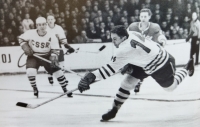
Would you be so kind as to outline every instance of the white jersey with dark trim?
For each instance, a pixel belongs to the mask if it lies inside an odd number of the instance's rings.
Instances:
[[[22,42],[19,44],[22,45],[25,43],[29,43],[30,46],[34,53],[38,55],[45,55],[49,54],[50,50],[53,49],[60,49],[59,47],[58,40],[56,36],[50,32],[48,32],[43,36],[38,35],[37,29],[32,29],[34,30],[29,30],[24,33],[23,34],[19,36],[19,40],[21,40],[18,42]]]
[[[145,37],[141,35],[141,33],[136,32],[133,31],[129,32],[129,38],[123,42],[119,45],[119,48],[116,48],[115,52],[112,58],[110,63],[104,66],[93,72],[95,74],[98,79],[105,79],[108,77],[109,77],[118,71],[127,64],[129,63],[143,68],[146,73],[150,75],[162,67],[167,61],[169,57],[169,55],[164,48],[163,48],[157,43],[152,41],[152,40],[144,38]]]
[[[47,31],[49,31],[55,34],[56,36],[59,40],[59,41],[63,43],[63,40],[67,39],[66,38],[65,32],[64,31],[62,27],[56,24],[55,25],[53,28],[48,27],[50,26],[48,24],[47,27]]]

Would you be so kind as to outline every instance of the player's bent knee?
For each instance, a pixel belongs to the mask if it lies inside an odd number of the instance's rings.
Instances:
[[[57,70],[59,71],[54,72],[55,77],[58,78],[64,75],[64,74],[61,70]]]
[[[37,69],[33,68],[27,68],[26,72],[27,76],[36,76],[37,74]]]
[[[125,74],[125,77],[123,81],[121,83],[121,87],[126,90],[129,91],[135,88],[135,84],[136,86],[140,80],[141,79],[138,79],[132,76],[127,74],[126,76]]]
[[[174,82],[171,86],[164,88],[163,89],[168,92],[171,92],[177,88],[177,83]]]

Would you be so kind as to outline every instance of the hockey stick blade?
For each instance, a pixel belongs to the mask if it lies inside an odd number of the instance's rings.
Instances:
[[[27,107],[29,105],[27,103],[19,102],[15,105],[18,106],[23,107]]]
[[[45,104],[54,100],[63,96],[67,94],[69,94],[79,89],[77,88],[76,88],[72,90],[67,92],[55,97],[43,102],[39,104],[34,105],[26,103],[21,102],[17,102],[16,106],[27,108],[34,109]]]

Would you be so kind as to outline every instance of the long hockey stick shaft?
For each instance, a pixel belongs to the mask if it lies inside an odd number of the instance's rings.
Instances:
[[[26,107],[32,108],[33,108],[33,109],[45,104],[59,98],[65,95],[73,92],[79,89],[77,88],[74,89],[60,95],[50,99],[41,103],[34,106],[29,105]]]
[[[44,58],[35,54],[33,54],[33,56],[38,58],[49,63],[51,63],[51,61]],[[83,77],[83,76],[71,70],[68,69],[64,69],[67,71],[74,74],[78,75],[79,77]]]

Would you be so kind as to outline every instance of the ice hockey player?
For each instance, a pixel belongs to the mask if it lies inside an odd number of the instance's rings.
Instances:
[[[112,61],[104,66],[92,72],[86,74],[80,81],[78,85],[78,88],[80,92],[90,89],[90,84],[97,80],[105,79],[111,76],[117,72],[121,69],[121,73],[124,74],[126,73],[125,77],[121,83],[121,85],[115,97],[112,108],[110,111],[102,116],[102,121],[107,121],[114,118],[120,108],[130,95],[130,90],[134,89],[135,85],[142,79],[151,76],[165,91],[173,91],[183,80],[187,75],[189,70],[194,69],[193,63],[192,65],[190,60],[185,67],[181,69],[176,71],[175,64],[175,60],[163,47],[156,43],[151,40],[144,38],[140,33],[133,31],[128,32],[124,26],[115,26],[111,31],[111,35],[112,41],[116,48],[115,53],[116,54],[112,57]]]
[[[59,65],[62,69],[63,73],[65,71],[64,68],[64,52],[61,45],[65,45],[64,46],[67,50],[67,54],[73,53],[75,50],[68,44],[66,36],[64,31],[62,27],[56,24],[55,23],[56,20],[55,19],[54,15],[50,14],[47,17],[47,31],[49,31],[55,34],[59,41],[60,50],[59,59],[58,57],[59,61]],[[48,79],[50,84],[53,84],[53,79],[52,74],[48,74]],[[68,81],[67,82],[68,84]]]
[[[34,91],[34,95],[38,97],[39,96],[39,92],[36,83],[36,79],[37,71],[40,66],[44,66],[45,70],[50,73],[54,73],[64,92],[67,92],[67,88],[65,87],[69,84],[66,83],[66,79],[64,75],[64,74],[60,68],[58,68],[59,64],[58,62],[58,58],[60,50],[57,37],[53,34],[51,32],[47,32],[46,30],[47,24],[46,19],[43,17],[38,17],[36,20],[36,25],[37,29],[34,29],[27,31],[23,34],[19,36],[19,43],[21,47],[27,56],[26,65],[26,72],[31,85],[32,86]],[[51,61],[52,62],[51,64],[37,58],[32,55],[35,54]],[[69,98],[72,94],[68,94]]]
[[[149,20],[151,19],[152,13],[150,9],[148,9],[144,8],[146,9],[141,9],[140,14],[140,22],[135,22],[129,25],[129,28],[128,26],[127,31],[136,31],[140,33],[146,38],[154,41],[155,42],[159,43],[162,47],[163,46],[165,45],[167,40],[160,27],[159,24],[150,22]],[[143,80],[142,78],[141,80],[135,87],[134,91],[135,93],[139,92],[141,84],[142,84]]]

